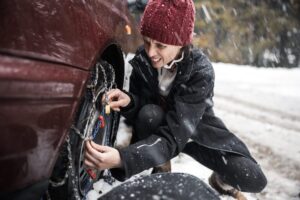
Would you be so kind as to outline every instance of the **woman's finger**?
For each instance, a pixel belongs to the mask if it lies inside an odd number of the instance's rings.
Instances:
[[[90,161],[86,159],[84,161],[84,165],[88,168],[93,169],[97,169],[96,165]]]
[[[115,99],[119,99],[120,95],[121,96],[122,93],[123,92],[118,89],[113,89],[115,90],[112,90],[109,92],[107,94],[109,102],[110,102]]]
[[[85,155],[85,159],[86,159],[95,164],[96,165],[98,165],[100,162],[101,164],[102,158],[100,159],[95,157],[88,152],[86,150]]]
[[[107,92],[107,95],[111,95],[113,93],[117,93],[121,91],[120,89],[116,88],[117,89],[112,89]]]
[[[86,151],[92,156],[100,160],[101,160],[101,152],[100,152],[96,149],[91,146],[91,141],[86,141]]]
[[[108,150],[107,147],[108,146],[99,145],[92,141],[90,141],[90,143],[91,147],[102,153]]]
[[[115,110],[119,111],[120,109],[120,107],[125,107],[126,103],[126,100],[118,100],[120,101],[116,101],[110,102],[109,106],[114,110]]]
[[[111,98],[113,98],[108,96],[117,92],[115,91],[120,89],[112,89],[110,90],[103,95],[102,98],[102,102],[111,101],[111,99]],[[107,96],[107,100],[106,98]]]

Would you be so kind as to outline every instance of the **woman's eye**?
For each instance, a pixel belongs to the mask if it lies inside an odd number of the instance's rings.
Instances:
[[[165,49],[163,48],[167,47],[161,44],[156,44],[157,48],[161,49]]]

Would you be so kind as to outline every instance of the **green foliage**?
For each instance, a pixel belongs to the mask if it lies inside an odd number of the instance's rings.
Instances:
[[[222,62],[229,62],[239,64],[247,64],[261,66],[267,66],[298,67],[300,63],[300,24],[299,15],[297,9],[299,10],[299,4],[292,0],[279,3],[272,0],[215,0],[195,0],[196,14],[194,45],[202,48],[209,56],[213,61]],[[276,59],[264,56],[266,51],[271,52]],[[295,56],[293,60],[289,59],[291,56]]]

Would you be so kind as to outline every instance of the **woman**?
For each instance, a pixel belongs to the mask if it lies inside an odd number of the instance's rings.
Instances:
[[[148,3],[141,21],[141,31],[144,41],[144,46],[138,49],[136,55],[130,62],[133,68],[130,80],[130,87],[129,92],[116,89],[109,91],[108,96],[111,108],[116,111],[121,111],[121,114],[134,126],[134,142],[129,146],[119,150],[109,147],[102,146],[89,142],[85,145],[87,149],[85,163],[88,167],[102,169],[113,168],[113,173],[119,177],[127,178],[148,168],[155,167],[153,171],[169,171],[170,167],[165,170],[160,170],[158,166],[170,166],[166,163],[181,152],[187,153],[202,164],[214,171],[209,181],[212,187],[221,193],[230,195],[238,199],[245,199],[240,191],[251,192],[260,192],[266,185],[267,181],[259,166],[249,152],[245,144],[227,129],[221,120],[214,115],[213,106],[214,71],[209,60],[199,49],[195,49],[191,46],[194,24],[194,5],[192,0],[153,0]]]

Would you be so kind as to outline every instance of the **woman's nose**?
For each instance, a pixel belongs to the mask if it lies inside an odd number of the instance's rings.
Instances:
[[[156,56],[156,51],[154,47],[152,46],[154,45],[150,45],[148,50],[148,54],[150,54],[147,56],[151,57]]]

